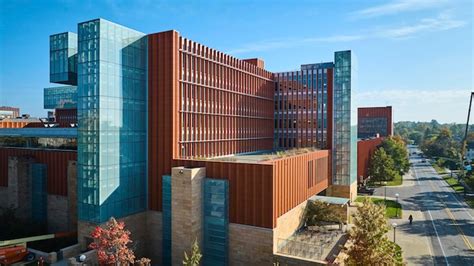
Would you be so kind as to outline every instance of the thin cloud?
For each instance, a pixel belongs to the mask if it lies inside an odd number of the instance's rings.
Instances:
[[[276,49],[300,47],[320,43],[328,43],[333,42],[337,43],[350,42],[371,39],[384,39],[388,38],[393,39],[404,39],[412,37],[416,37],[424,33],[444,31],[462,27],[467,24],[465,21],[453,18],[448,12],[444,12],[433,18],[424,18],[411,25],[370,29],[360,34],[348,34],[334,35],[322,37],[310,37],[298,39],[294,38],[283,40],[272,40],[259,42],[245,45],[243,47],[231,50],[226,52],[233,54],[243,54],[251,52],[261,52]]]
[[[410,12],[422,10],[429,9],[437,8],[443,5],[448,1],[445,0],[399,0],[386,4],[374,6],[356,11],[352,13],[352,18],[371,18],[380,16],[389,15],[405,12]]]
[[[264,51],[281,48],[286,48],[302,46],[310,44],[318,43],[343,42],[348,42],[360,40],[366,38],[362,35],[332,35],[334,36],[320,37],[313,37],[298,39],[274,40],[266,41],[245,45],[241,48],[234,49],[226,52],[232,54],[239,54],[253,52],[259,52]]]
[[[450,16],[446,14],[441,14],[435,18],[428,18],[420,20],[417,24],[392,28],[381,30],[377,33],[380,37],[399,38],[404,38],[413,36],[423,32],[432,32],[443,31],[461,27],[467,24],[465,21],[454,19]]]
[[[357,92],[355,97],[354,102],[357,107],[372,106],[385,106],[389,105],[393,106],[394,112],[394,121],[428,121],[435,119],[441,122],[450,122],[462,123],[465,119],[468,107],[470,94],[471,92],[467,89],[428,90],[408,89],[388,89],[386,90],[373,90]]]

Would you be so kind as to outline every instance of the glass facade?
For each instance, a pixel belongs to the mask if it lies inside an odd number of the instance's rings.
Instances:
[[[348,185],[350,161],[350,130],[349,126],[350,122],[350,97],[348,97],[348,91],[350,96],[350,53],[336,52],[335,55],[335,69],[334,92],[334,120],[333,129],[334,133],[333,140],[333,184],[338,185]]]
[[[313,147],[323,148],[327,148],[328,106],[328,70],[334,67],[333,63],[326,63],[302,65],[300,71],[277,73],[275,76],[276,80],[275,105],[275,121],[274,148],[280,148]]]
[[[385,117],[363,117],[358,119],[358,137],[361,138],[369,138],[373,137],[377,134],[380,134],[380,136],[388,136],[389,134],[387,130],[388,126],[388,119]]]
[[[106,221],[110,216],[122,217],[146,210],[146,159],[146,130],[147,110],[146,106],[147,84],[147,42],[145,34],[127,28],[102,19],[96,19],[78,25],[78,147],[78,207],[79,219],[98,223]]]
[[[162,263],[166,266],[171,265],[171,260],[172,230],[172,220],[171,205],[172,207],[171,200],[171,176],[167,175],[162,177],[162,195],[163,199],[162,204],[162,251],[163,262]]]
[[[50,82],[54,83],[58,83],[72,85],[77,85],[77,34],[70,32],[63,33],[57,34],[50,36]]]
[[[352,84],[352,78],[356,76],[355,71],[356,65],[353,61],[353,54],[349,51],[341,51],[335,53],[334,93],[333,104],[334,111],[333,132],[333,185],[351,185],[356,179],[356,167],[351,163],[351,159],[357,152],[355,144],[357,140],[356,127],[351,127],[351,94],[353,93]],[[356,160],[354,160],[356,165]]]
[[[44,90],[44,109],[72,108],[77,108],[77,86],[62,86],[58,87],[46,88]]]
[[[32,221],[36,223],[43,224],[47,223],[47,164],[33,163],[31,165],[32,199]]]
[[[203,265],[228,265],[228,254],[229,210],[229,192],[228,181],[223,179],[211,179],[205,178],[203,184],[204,187],[203,192],[203,206],[204,204],[203,213],[203,261]]]

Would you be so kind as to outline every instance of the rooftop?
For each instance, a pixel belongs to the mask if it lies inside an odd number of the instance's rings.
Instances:
[[[216,161],[227,162],[250,163],[260,163],[267,162],[287,157],[295,156],[320,150],[316,148],[300,148],[298,149],[283,150],[273,151],[264,151],[251,153],[228,155],[230,156],[225,156],[206,158],[193,158],[196,160],[203,160]]]

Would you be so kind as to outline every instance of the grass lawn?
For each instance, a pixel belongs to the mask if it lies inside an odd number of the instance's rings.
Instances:
[[[464,187],[460,185],[455,177],[445,176],[442,178],[452,187],[455,192],[462,193],[464,192]]]
[[[391,181],[387,181],[387,186],[395,186],[402,185],[403,181],[403,177],[401,175],[397,175],[399,176],[395,178],[395,179]],[[369,187],[378,187],[383,186],[383,181],[381,182],[369,181],[368,184]]]
[[[443,174],[447,174],[446,169],[444,168],[439,167],[436,163],[432,163],[433,168],[435,169],[437,173],[441,175]]]
[[[386,200],[385,202],[383,198],[377,198],[369,197],[373,203],[378,204],[386,204],[386,216],[389,218],[395,218],[402,217],[402,212],[401,205],[395,201],[391,200]],[[356,198],[356,202],[363,202],[363,201],[365,197],[360,196]]]
[[[460,193],[461,196],[465,196],[463,195],[464,191],[464,187],[460,185],[455,177],[445,176],[443,176],[443,179],[452,187],[455,192]],[[468,205],[472,208],[474,208],[474,197],[464,197],[465,200]],[[472,176],[470,179],[466,180],[466,183],[471,187],[472,187],[471,182]]]

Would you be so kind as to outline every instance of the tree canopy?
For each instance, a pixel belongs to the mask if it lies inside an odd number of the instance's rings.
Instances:
[[[383,147],[379,147],[374,153],[371,158],[371,161],[369,169],[369,174],[372,180],[375,182],[387,181],[394,180],[399,174],[395,166],[394,160],[389,156]]]
[[[397,254],[396,245],[388,239],[386,233],[390,230],[385,216],[385,206],[374,204],[369,198],[365,198],[362,206],[358,207],[357,212],[353,216],[354,226],[351,230],[349,240],[351,244],[347,252],[348,256],[345,262],[348,265],[396,265],[400,263],[400,254]]]

